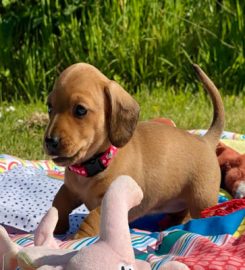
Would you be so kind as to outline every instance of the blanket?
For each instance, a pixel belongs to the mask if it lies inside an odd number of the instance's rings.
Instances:
[[[184,263],[194,270],[217,269],[237,270],[241,269],[245,270],[245,209],[240,209],[223,216],[217,216],[192,220],[183,225],[176,226],[160,232],[140,229],[131,226],[131,237],[135,255],[138,259],[147,260],[151,265],[154,270],[159,269],[162,264],[172,260],[176,260]],[[64,171],[63,169],[57,166],[50,161],[28,161],[6,155],[0,155],[0,186],[3,194],[0,199],[0,223],[6,226],[20,230],[17,234],[10,234],[13,241],[24,247],[33,246],[33,231],[39,222],[46,210],[50,207],[54,194],[61,185]],[[224,132],[221,139],[230,146],[243,153],[245,152],[245,135],[236,134],[231,132]],[[97,241],[98,237],[87,238],[80,240],[65,240],[67,236],[61,236],[62,241],[59,246],[63,249],[71,249],[78,250]],[[71,233],[76,230],[82,219],[89,211],[83,206],[74,211],[71,215]],[[226,192],[222,190],[219,197],[221,203],[228,200],[232,203],[231,196]],[[201,135],[205,132],[201,130],[190,131]],[[143,223],[152,223],[152,219],[146,218]]]
[[[62,184],[62,180],[64,176],[64,169],[57,166],[52,161],[28,161],[7,155],[0,155],[0,190],[5,191],[1,193],[0,202],[0,224],[7,226],[8,230],[11,232],[14,226],[16,232],[17,230],[27,232],[32,232],[37,226],[44,215],[51,206],[54,196],[58,191]],[[70,229],[67,234],[71,234],[78,230],[79,225],[88,213],[87,208],[83,205],[71,212],[70,219]]]

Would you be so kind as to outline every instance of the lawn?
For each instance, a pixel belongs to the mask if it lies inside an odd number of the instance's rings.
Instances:
[[[131,0],[113,1],[109,0],[99,1],[94,0],[86,1],[55,1],[5,0],[0,8],[1,13],[0,24],[0,100],[10,100],[20,98],[30,101],[42,99],[52,89],[53,81],[64,68],[76,62],[85,62],[95,65],[108,77],[117,81],[130,91],[143,90],[144,86],[154,89],[160,85],[163,89],[173,88],[194,90],[196,86],[193,82],[194,75],[190,62],[198,63],[226,94],[237,94],[241,92],[245,93],[244,35],[245,31],[244,17],[245,1],[240,0],[204,1],[183,0],[167,1]]]
[[[42,141],[43,135],[47,121],[47,110],[44,102],[40,102],[26,104],[22,102],[2,103],[0,110],[0,153],[11,154],[26,159],[46,159],[45,155],[42,149]],[[168,117],[174,120],[178,127],[186,129],[207,129],[212,119],[212,107],[206,95],[201,91],[195,94],[188,92],[174,93],[170,91],[159,91],[154,91],[150,94],[145,91],[135,95],[135,97],[141,106],[141,120],[143,120],[161,116]],[[223,95],[223,99],[226,113],[226,121],[225,130],[245,134],[245,96]]]

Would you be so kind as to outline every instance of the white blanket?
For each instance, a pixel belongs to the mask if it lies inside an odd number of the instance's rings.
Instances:
[[[0,188],[1,192],[0,201],[0,224],[10,226],[27,232],[31,232],[35,230],[41,219],[49,208],[51,207],[53,199],[63,182],[55,179],[48,176],[44,170],[31,167],[24,167],[20,165],[10,170],[0,174]],[[82,220],[88,213],[87,208],[83,205],[73,211],[70,217],[70,229],[68,233],[74,233],[77,229]]]

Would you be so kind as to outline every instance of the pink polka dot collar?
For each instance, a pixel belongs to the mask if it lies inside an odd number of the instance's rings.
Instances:
[[[89,177],[93,176],[105,170],[109,165],[112,159],[116,154],[118,150],[116,146],[111,145],[105,152],[94,157],[85,162],[80,165],[72,165],[68,167],[70,171],[82,176]]]

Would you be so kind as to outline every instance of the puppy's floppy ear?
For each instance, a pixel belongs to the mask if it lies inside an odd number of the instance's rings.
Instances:
[[[114,81],[110,81],[108,85],[105,88],[105,93],[108,101],[107,108],[108,128],[108,132],[109,138],[112,144],[117,147],[121,147],[125,145],[129,141],[132,136],[136,126],[139,117],[139,113],[140,109],[138,104],[119,84]]]

